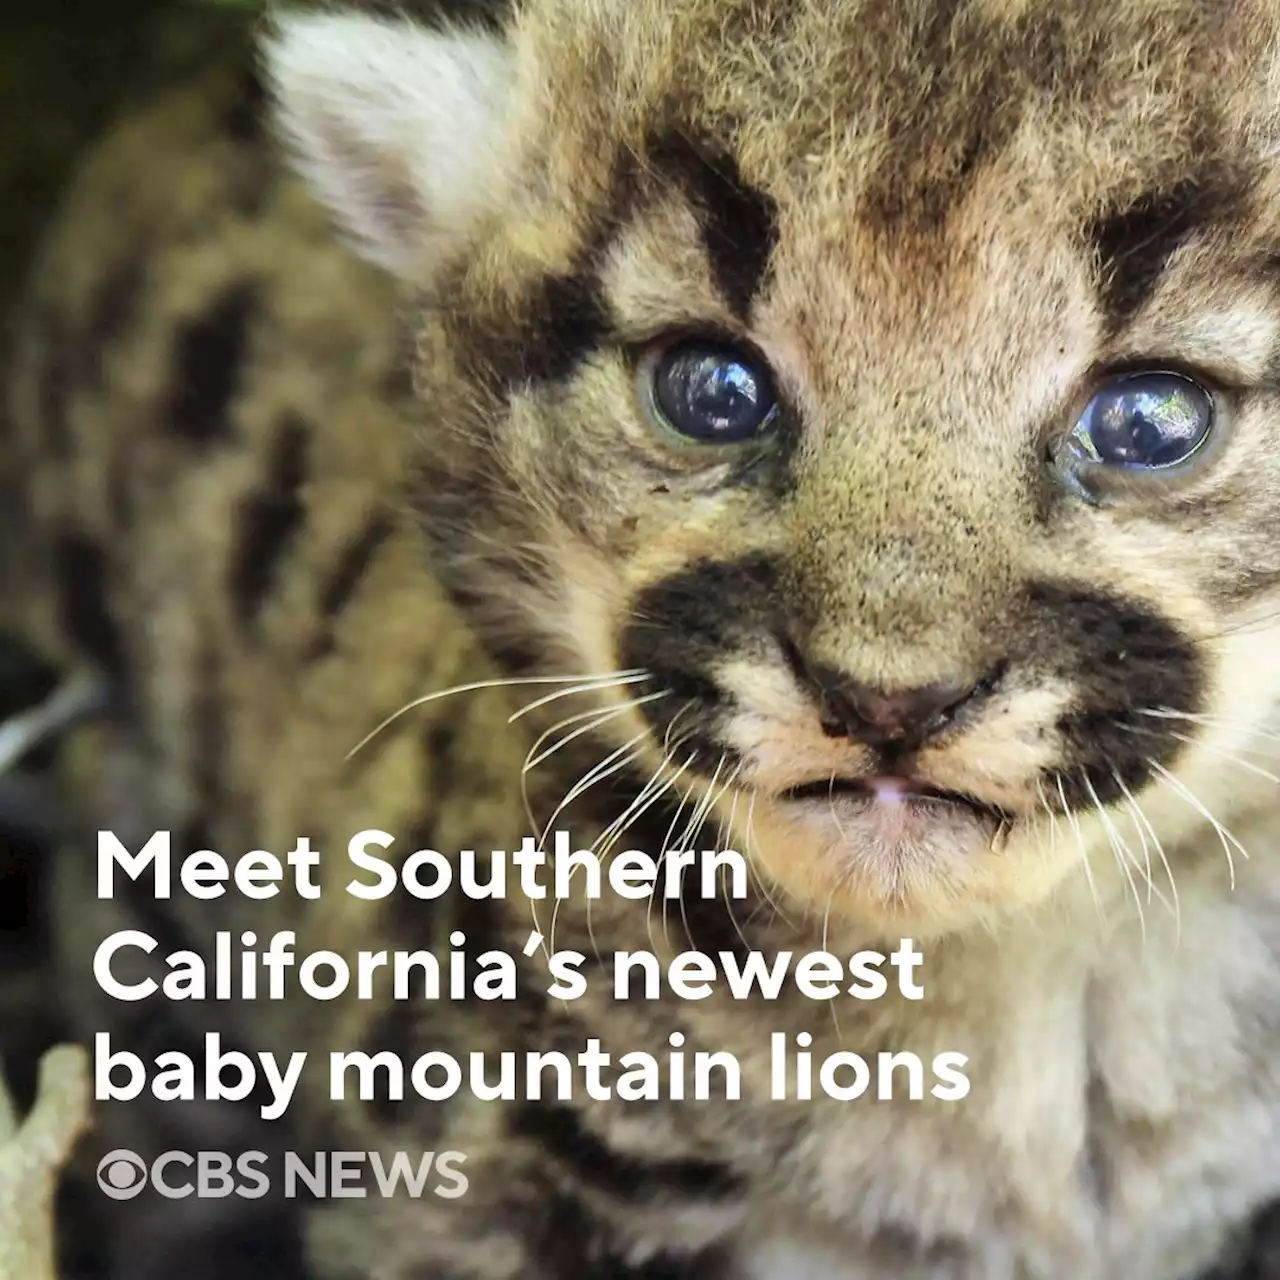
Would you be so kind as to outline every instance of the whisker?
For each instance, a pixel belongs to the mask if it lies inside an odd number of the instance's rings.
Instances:
[[[549,938],[553,954],[554,952],[554,938],[557,925],[559,912],[564,899],[557,897],[553,909],[550,925]],[[657,780],[668,763],[668,759],[664,756],[663,760],[656,766],[650,779],[642,789],[640,795],[644,795]],[[575,866],[571,868],[566,881],[566,889],[571,885],[572,879],[579,867]],[[591,847],[594,854],[600,837],[598,836]],[[588,922],[589,933],[590,927]]]
[[[1055,858],[1057,847],[1058,835],[1057,816],[1050,805],[1041,780],[1037,777],[1036,786],[1039,806],[1043,809],[1049,820],[1049,846],[1048,853],[1050,860]]]
[[[1103,919],[1102,909],[1091,867],[1082,830],[1078,818],[1066,798],[1062,777],[1060,773],[1056,780],[1063,811],[1074,833],[1086,878],[1098,918]]]
[[[733,798],[729,814],[721,818],[718,829],[716,845],[719,850],[726,848],[726,836],[733,837],[736,812],[742,793],[735,785],[744,767],[741,763],[729,780],[729,785],[734,787]],[[726,910],[737,934],[747,951],[753,950],[734,912],[732,894],[724,891],[724,886],[727,875],[727,868],[722,864],[720,868],[721,888]]]
[[[576,677],[581,682],[566,688],[557,690],[525,705],[508,717],[508,723],[512,723],[531,712],[556,700],[579,693],[604,691],[610,688],[623,687],[649,680],[651,676],[646,672],[638,669],[634,669],[630,671],[583,679]]]
[[[599,850],[602,857],[606,856],[629,827],[674,785],[697,757],[696,751],[689,755],[685,761],[673,775],[658,785],[662,768],[668,766],[670,762],[666,757],[651,782],[636,796],[626,810],[602,832],[593,845],[593,850],[605,842]]]
[[[1117,785],[1125,796],[1127,805],[1137,821],[1139,834],[1145,829],[1146,835],[1142,837],[1144,853],[1148,859],[1147,875],[1150,888],[1163,901],[1163,896],[1155,890],[1149,859],[1149,851],[1146,836],[1150,839],[1164,868],[1170,887],[1172,902],[1165,904],[1170,906],[1175,918],[1175,939],[1181,941],[1181,921],[1180,900],[1172,867],[1156,832],[1141,805],[1117,771],[1113,769],[1112,774]]]
[[[677,723],[681,717],[694,707],[695,701],[691,699],[686,701],[671,719],[664,734],[662,745],[664,752],[669,752],[672,748],[671,742]]]
[[[1149,905],[1158,895],[1163,902],[1163,895],[1159,895],[1154,882],[1150,846],[1146,833],[1138,819],[1134,804],[1130,799],[1117,770],[1113,768],[1110,770],[1113,780],[1117,783],[1125,798],[1129,820],[1141,843],[1142,862],[1137,867],[1143,874],[1147,884],[1147,901]]]
[[[655,787],[662,770],[670,765],[670,757],[665,755],[654,776],[623,813],[598,836],[592,847],[602,858],[607,857],[629,828],[670,790],[676,787],[679,778],[692,763],[697,754],[695,750],[673,775]],[[588,912],[588,929],[594,947],[595,943]],[[666,851],[660,851],[660,859],[665,861]],[[664,894],[664,931],[666,899]]]
[[[841,885],[839,880],[837,884],[833,886],[828,898],[824,912],[821,939],[821,950],[826,953],[828,949],[830,917],[835,895]],[[843,1037],[837,1010],[836,997],[832,996],[827,1002],[829,1011],[838,1042],[843,1046]]]
[[[1217,747],[1172,730],[1164,730],[1163,735],[1203,750],[1215,756],[1226,760],[1279,785],[1280,777],[1224,748]],[[1143,733],[1155,736],[1162,736],[1157,730],[1145,730],[1136,726],[1119,726],[1135,733]]]
[[[693,798],[691,794],[686,792],[680,792],[678,802],[662,841],[661,857],[665,859],[669,852],[675,849],[676,845],[673,839],[673,834],[684,812],[686,807]],[[663,895],[661,918],[664,940],[669,942],[670,938],[667,915],[669,907],[669,899]],[[652,933],[649,938],[652,942]]]
[[[677,848],[692,848],[697,835],[705,821],[705,816],[709,811],[717,798],[716,791],[718,780],[726,758],[722,751],[715,769],[703,795],[698,801],[688,822],[677,840]]]
[[[793,933],[795,926],[771,893],[766,876],[763,871],[755,871],[756,882],[762,896],[774,912]],[[746,833],[749,846],[756,846],[758,841],[754,831],[755,809],[758,793],[752,790],[746,824]],[[748,855],[747,861],[748,867],[751,871],[756,860]]]
[[[344,758],[347,762],[390,725],[407,713],[420,707],[456,694],[531,684],[538,684],[583,682],[586,678],[582,676],[561,676],[543,675],[538,676],[497,678],[471,682],[430,693],[410,701],[388,716],[350,750]],[[594,679],[608,681],[603,687],[607,687],[615,680],[615,676],[601,676]],[[628,672],[620,674],[630,675],[635,673]]]
[[[1151,718],[1181,720],[1196,723],[1230,725],[1250,727],[1247,722],[1206,713],[1191,713],[1167,707],[1143,707],[1134,709],[1134,714],[1142,715]]]
[[[661,691],[608,708],[603,711],[597,708],[571,716],[561,721],[552,729],[547,730],[536,742],[533,751],[553,732],[570,724],[594,716],[598,717],[567,735],[534,757],[527,757],[522,771],[526,772],[537,767],[574,740],[595,730],[628,711],[669,696],[669,691]]]
[[[718,797],[715,790],[720,773],[724,765],[726,756],[722,751],[705,794],[696,807],[688,825],[680,838],[679,843],[695,851],[697,839],[714,804]],[[688,921],[686,898],[682,888],[679,900],[683,928],[691,948],[696,948],[696,944],[692,936]]]
[[[655,894],[650,894],[646,907],[645,917],[646,933],[651,952],[658,954],[661,950],[658,945],[654,934],[653,919],[655,903]],[[667,899],[665,891],[662,896],[662,915],[664,942],[669,942],[669,936],[666,929],[666,915]],[[668,856],[668,850],[664,847],[657,852],[656,859],[657,867],[661,871]]]
[[[529,772],[570,742],[624,713],[641,699],[626,703],[619,707],[598,708],[594,707],[564,718],[543,732],[529,749],[521,768],[520,783],[522,803],[531,833],[537,826],[529,792]],[[548,738],[567,726],[584,720],[589,722],[580,729],[567,735],[534,759],[535,754]]]
[[[1232,626],[1221,629],[1196,638],[1195,643],[1200,644],[1206,644],[1216,640],[1230,637],[1234,635],[1247,634],[1256,629],[1264,629],[1280,621],[1280,611],[1273,611],[1258,618],[1245,620]]]
[[[698,821],[687,843],[692,851],[698,849],[698,841],[709,818],[742,771],[741,765],[734,770],[720,788],[716,792],[716,779],[724,765],[724,755],[722,751],[705,798]],[[689,927],[689,910],[686,905],[684,892],[680,894],[680,919],[685,928],[685,935],[691,947],[698,946]]]
[[[1146,920],[1141,900],[1133,874],[1131,865],[1130,850],[1105,808],[1087,772],[1083,777],[1098,815],[1103,824],[1114,855],[1133,897],[1138,916],[1142,946],[1145,951],[1147,939]]]
[[[639,746],[648,736],[647,731],[642,731],[616,749],[590,770],[566,792],[550,816],[539,837],[539,844],[544,846],[547,837],[559,816],[567,806],[593,786],[629,765],[641,755]]]
[[[1236,879],[1234,860],[1230,846],[1234,846],[1246,860],[1250,857],[1248,852],[1236,837],[1229,832],[1212,814],[1192,791],[1158,762],[1149,758],[1145,762],[1156,772],[1198,812],[1211,824],[1222,843],[1228,864],[1231,889],[1235,889]]]
[[[1178,720],[1210,728],[1219,728],[1263,739],[1271,743],[1280,744],[1280,732],[1262,725],[1231,717],[1181,712],[1168,708],[1149,708],[1138,708],[1135,713],[1150,718],[1166,720]],[[1253,754],[1267,754],[1255,748],[1241,748],[1249,750]],[[1137,726],[1123,726],[1131,729]]]
[[[834,789],[837,771],[833,769],[830,776],[828,794],[828,804],[830,816],[843,842],[848,840],[848,835],[839,818],[834,797]]]

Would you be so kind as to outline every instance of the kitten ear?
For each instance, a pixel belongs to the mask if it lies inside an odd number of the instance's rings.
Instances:
[[[279,18],[262,44],[267,76],[274,95],[276,122],[298,169],[352,237],[360,254],[402,277],[419,278],[465,237],[479,216],[492,206],[502,179],[499,134],[513,69],[513,51],[500,35],[469,29],[430,31],[409,22],[357,15],[309,14]]]

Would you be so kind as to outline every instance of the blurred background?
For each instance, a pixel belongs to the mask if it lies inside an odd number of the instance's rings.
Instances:
[[[34,250],[76,160],[118,111],[191,73],[210,53],[211,45],[243,39],[256,12],[252,0],[54,0],[9,0],[0,7],[0,317],[3,321],[4,351]],[[0,872],[0,940],[11,949],[28,899],[22,887],[29,860],[14,850],[14,827],[28,827],[38,816],[7,787],[0,795],[0,830],[10,827]],[[6,635],[0,633],[0,718],[46,694],[50,677]]]
[[[0,300],[5,342],[37,242],[76,159],[119,108],[190,72],[214,42],[240,38],[250,23],[255,6],[235,0],[53,0],[10,0],[0,8]],[[0,773],[0,972],[5,990],[0,1018],[0,1054],[19,1093],[25,1097],[31,1086],[30,1036],[46,1039],[52,1028],[31,1025],[46,1021],[50,1003],[35,998],[41,942],[36,911],[41,842],[53,814],[36,781],[45,762],[39,752],[25,761],[20,781]],[[49,693],[53,676],[10,636],[0,632],[0,720]]]
[[[222,46],[242,43],[259,15],[259,0],[6,0],[0,7],[0,311],[5,339],[30,269],[33,251],[78,157],[120,110],[190,76]],[[39,908],[46,855],[57,833],[60,806],[44,782],[49,752],[38,750],[14,773],[0,772],[0,1061],[19,1102],[25,1106],[33,1095],[37,1056],[63,1035],[47,967],[47,947]],[[107,1262],[97,1242],[103,1200],[71,1185],[59,1210],[66,1235],[62,1280],[157,1280],[166,1275],[201,1280],[230,1275],[240,1280],[301,1280],[302,1266],[292,1221],[255,1222],[243,1237],[193,1241],[181,1259],[139,1259],[136,1267]],[[0,720],[41,700],[54,687],[55,675],[12,636],[0,631]],[[1262,1224],[1249,1258],[1210,1280],[1280,1280],[1280,1216]],[[355,7],[393,7],[402,11],[479,9],[502,0],[354,0]]]
[[[3,358],[35,248],[79,157],[118,112],[189,76],[222,46],[243,41],[257,13],[253,0],[7,0],[0,8],[0,305],[4,333]],[[0,1062],[19,1103],[25,1107],[33,1096],[37,1056],[63,1035],[49,973],[40,900],[48,852],[57,832],[60,805],[44,783],[51,753],[45,748],[25,758],[16,772],[0,772]],[[62,1280],[146,1280],[148,1276],[179,1275],[197,1280],[232,1274],[243,1280],[288,1280],[302,1274],[296,1241],[288,1221],[258,1224],[243,1238],[204,1242],[183,1260],[140,1259],[138,1270],[109,1261],[96,1224],[102,1198],[69,1186],[59,1210],[65,1235]],[[53,687],[55,676],[11,635],[0,631],[0,720],[42,699]]]

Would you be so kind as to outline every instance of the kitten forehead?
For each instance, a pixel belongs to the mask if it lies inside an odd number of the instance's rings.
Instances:
[[[1079,272],[1066,258],[1092,262],[1105,330],[1117,332],[1143,309],[1178,249],[1257,214],[1256,188],[1268,180],[1259,161],[1276,131],[1272,73],[1280,19],[1272,6],[1161,0],[1120,5],[1099,2],[820,0],[807,4],[688,0],[641,6],[617,0],[532,0],[516,23],[521,89],[510,125],[525,138],[524,186],[554,227],[539,232],[537,247],[611,234],[635,215],[634,187],[655,181],[708,208],[706,182],[687,180],[697,164],[670,165],[672,138],[681,141],[717,176],[723,253],[706,237],[713,275],[736,274],[725,296],[745,317],[772,269],[793,258],[801,271],[848,268],[865,280],[879,275],[875,305],[882,311],[903,297],[901,281],[915,281],[907,306],[986,276],[991,253],[1021,272],[1037,261],[1051,280]],[[530,240],[523,226],[512,242],[523,257]],[[772,221],[752,216],[767,202]]]
[[[1095,163],[1120,171],[1185,159],[1187,139],[1213,131],[1234,95],[1259,78],[1262,54],[1275,40],[1276,14],[1258,6],[1158,1],[1120,5],[1083,0],[1066,3],[902,3],[898,0],[824,0],[809,4],[689,0],[639,6],[620,0],[586,5],[567,0],[546,0],[528,7],[525,30],[533,48],[558,54],[538,71],[538,80],[567,94],[577,85],[576,106],[590,100],[596,128],[605,118],[623,136],[652,128],[656,117],[686,116],[686,124],[732,131],[750,176],[808,190],[819,180],[860,187],[886,213],[915,200],[927,207],[946,197],[946,188],[1008,145],[1022,124],[1044,126],[1056,107],[1058,119],[1045,133],[1060,150],[1088,151],[1087,138],[1111,122],[1149,134],[1147,146],[1124,148],[1128,158],[1094,155]],[[585,76],[594,92],[580,93]]]

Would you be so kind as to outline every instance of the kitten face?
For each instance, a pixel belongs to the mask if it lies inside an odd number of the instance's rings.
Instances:
[[[635,674],[593,697],[618,711],[601,725],[602,756],[630,742],[657,780],[704,799],[775,883],[800,903],[889,929],[944,930],[1036,901],[1099,855],[1136,879],[1195,827],[1230,851],[1203,812],[1262,802],[1268,779],[1241,766],[1280,691],[1274,613],[1280,603],[1280,412],[1272,66],[1275,15],[1189,3],[890,5],[529,4],[504,37],[424,33],[360,19],[294,19],[270,49],[286,128],[324,194],[369,249],[415,286],[423,439],[421,507],[445,574],[499,650],[514,637],[552,670]]]

